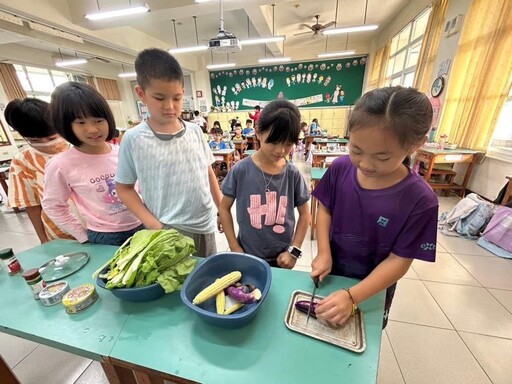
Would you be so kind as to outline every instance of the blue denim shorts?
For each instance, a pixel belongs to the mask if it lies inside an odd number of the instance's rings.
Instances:
[[[125,241],[139,231],[145,229],[144,225],[141,225],[133,229],[127,231],[119,232],[98,232],[87,229],[88,240],[90,243],[99,244],[114,245],[118,246],[122,245]]]

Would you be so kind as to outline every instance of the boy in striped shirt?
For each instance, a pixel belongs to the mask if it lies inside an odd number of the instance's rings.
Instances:
[[[23,100],[15,99],[7,105],[4,113],[7,123],[21,135],[30,146],[15,156],[11,162],[9,173],[9,181],[8,202],[9,206],[25,209],[42,244],[56,238],[74,239],[71,235],[60,229],[49,218],[42,209],[41,202],[43,194],[45,165],[51,157],[68,149],[70,144],[58,135],[54,128],[49,125],[47,118],[49,104],[44,101],[33,98],[27,98]]]

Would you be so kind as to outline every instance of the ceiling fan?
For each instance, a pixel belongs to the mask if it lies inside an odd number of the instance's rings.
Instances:
[[[321,31],[335,25],[335,21],[332,21],[324,25],[320,24],[319,25],[319,21],[320,15],[315,15],[316,20],[316,24],[310,25],[306,24],[302,24],[300,25],[308,28],[312,31],[303,32],[294,34],[293,36],[297,36],[307,34],[313,32],[313,36],[318,35],[319,35]]]

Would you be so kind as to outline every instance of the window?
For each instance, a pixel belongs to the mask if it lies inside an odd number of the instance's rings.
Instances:
[[[21,65],[14,65],[18,77],[23,88],[29,97],[35,97],[45,101],[50,102],[51,94],[55,88],[57,86],[65,82],[69,81],[71,75],[65,72],[40,68]]]
[[[499,117],[497,121],[493,136],[488,147],[487,156],[503,161],[512,162],[512,89],[511,89],[508,97],[502,109]]]
[[[406,26],[397,34],[391,39],[390,54],[387,72],[387,85],[400,85],[408,87],[413,85],[416,66],[419,57],[421,46],[431,9],[430,6]]]

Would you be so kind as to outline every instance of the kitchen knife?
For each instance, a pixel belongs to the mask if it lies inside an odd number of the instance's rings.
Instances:
[[[311,309],[313,305],[316,292],[317,289],[319,284],[319,278],[320,277],[316,276],[313,281],[314,283],[314,287],[310,302],[310,304],[308,310],[306,324],[308,324],[311,313]]]

